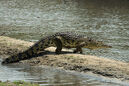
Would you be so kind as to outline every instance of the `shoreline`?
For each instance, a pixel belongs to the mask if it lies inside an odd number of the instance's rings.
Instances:
[[[121,80],[125,80],[128,81],[129,79],[129,63],[113,60],[105,58],[100,58],[96,56],[85,55],[81,54],[77,54],[69,53],[72,51],[64,49],[63,50],[63,54],[56,55],[54,52],[55,48],[53,47],[51,47],[46,49],[47,51],[51,51],[49,52],[48,52],[42,56],[37,57],[25,60],[23,60],[17,63],[28,63],[33,66],[39,66],[43,65],[55,67],[61,68],[63,69],[76,71],[80,72],[89,73],[87,72],[92,72],[92,73],[104,76],[112,78],[117,78]],[[0,36],[0,55],[2,56],[2,60],[3,59],[9,56],[20,52],[25,50],[34,44],[35,43],[25,41],[12,38],[3,36]]]

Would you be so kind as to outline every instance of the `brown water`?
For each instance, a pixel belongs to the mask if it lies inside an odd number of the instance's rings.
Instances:
[[[48,34],[49,34],[61,31],[65,31],[69,30],[72,31],[76,31],[80,33],[84,33],[86,35],[95,39],[105,41],[103,42],[110,45],[114,47],[110,49],[106,49],[92,50],[84,49],[85,53],[86,54],[90,55],[94,55],[107,58],[124,61],[129,62],[129,22],[128,24],[129,18],[129,1],[127,0],[0,0],[0,34],[4,34],[3,35],[12,37],[29,41],[36,41]],[[94,83],[93,81],[90,82]]]

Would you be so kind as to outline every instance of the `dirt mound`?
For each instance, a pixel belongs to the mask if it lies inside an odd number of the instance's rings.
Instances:
[[[100,74],[101,75],[110,77],[117,78],[124,80],[129,80],[129,63],[122,62],[104,58],[100,58],[95,56],[85,55],[79,54],[75,54],[71,53],[71,50],[69,50],[63,49],[63,53],[58,55],[57,56],[54,52],[55,48],[53,47],[49,47],[51,48],[47,48],[46,51],[43,56],[36,57],[31,59],[20,61],[20,63],[28,63],[33,66],[45,65],[57,67],[63,68],[69,70],[73,70],[83,72],[91,72],[96,74]],[[2,58],[5,58],[4,55],[8,56],[14,54],[15,54],[22,51],[26,49],[32,45],[34,44],[32,42],[28,42],[21,40],[19,40],[7,37],[1,36],[0,37],[0,55],[2,55]]]

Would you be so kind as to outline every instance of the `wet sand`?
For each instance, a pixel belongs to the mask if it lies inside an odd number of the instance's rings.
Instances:
[[[44,65],[56,67],[61,68],[68,70],[79,71],[79,72],[92,73],[99,75],[100,75],[113,78],[117,78],[121,80],[129,80],[129,63],[118,61],[113,60],[105,58],[102,58],[94,56],[79,54],[74,54],[70,51],[72,50],[63,49],[63,53],[58,55],[57,56],[54,52],[55,48],[53,47],[49,47],[51,48],[47,48],[46,51],[43,56],[36,57],[31,59],[21,61],[18,63],[28,63],[33,66],[39,66]],[[8,57],[9,56],[25,50],[29,47],[35,43],[25,41],[12,38],[3,36],[0,36],[0,54],[2,58],[3,59]]]

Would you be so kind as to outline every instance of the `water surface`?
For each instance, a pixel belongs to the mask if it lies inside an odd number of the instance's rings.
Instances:
[[[95,55],[101,57],[113,59],[122,61],[129,62],[129,22],[128,24],[129,18],[129,1],[127,0],[0,0],[0,35],[3,35],[13,37],[18,39],[22,39],[28,41],[36,41],[45,36],[49,34],[61,31],[68,31],[66,30],[75,31],[85,34],[86,36],[91,37],[94,39],[103,41],[104,43],[112,46],[114,48],[108,49],[102,49],[94,50],[84,49],[84,53],[90,55]],[[41,82],[43,86],[44,84],[48,85],[53,84],[61,86],[63,83],[63,86],[76,86],[75,83],[78,86],[88,85],[91,86],[122,86],[119,84],[115,84],[104,82],[101,80],[93,78],[83,75],[78,75],[65,72],[55,71],[48,69],[33,69],[33,68],[26,66],[29,68],[23,67],[19,67],[18,65],[18,68],[13,65],[14,66],[0,66],[0,79],[5,80],[9,79],[10,80],[20,80],[33,81]],[[32,72],[36,70],[40,71],[38,72]],[[27,70],[28,68],[29,72]]]

